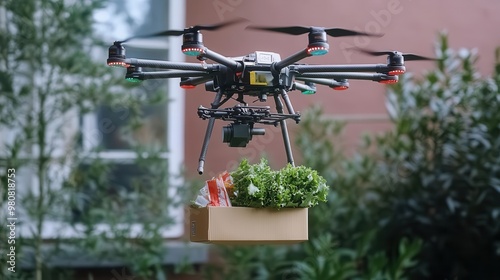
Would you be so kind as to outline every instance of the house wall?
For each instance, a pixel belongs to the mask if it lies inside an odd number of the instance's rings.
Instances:
[[[500,45],[500,37],[497,29],[500,24],[500,1],[483,0],[473,1],[464,0],[420,1],[405,0],[339,1],[255,0],[251,1],[235,0],[187,0],[187,25],[214,23],[236,17],[244,17],[254,24],[278,26],[294,25],[339,27],[386,34],[381,38],[329,38],[330,52],[325,56],[307,59],[302,62],[320,64],[371,63],[385,63],[385,57],[375,58],[352,52],[347,48],[355,46],[379,50],[397,50],[429,56],[434,56],[434,45],[439,32],[447,31],[451,48],[477,48],[480,54],[478,65],[484,76],[492,72],[495,48]],[[296,111],[302,111],[313,104],[320,103],[329,116],[356,120],[348,123],[342,139],[348,153],[355,152],[361,133],[374,133],[390,129],[384,104],[386,86],[377,83],[351,80],[349,91],[334,91],[326,87],[321,87],[314,96],[305,96],[296,91],[289,93]],[[307,35],[296,36],[244,30],[245,24],[238,25],[214,32],[207,31],[203,33],[205,45],[215,51],[228,56],[243,55],[258,50],[278,52],[283,58],[304,48],[307,43]],[[228,122],[217,121],[208,150],[203,180],[226,169],[232,170],[243,156],[257,162],[262,153],[268,155],[273,166],[279,168],[287,162],[279,128],[268,128],[266,136],[255,136],[247,148],[232,148],[222,143],[221,130]],[[190,176],[200,179],[196,172],[199,155],[207,123],[197,117],[196,111],[199,105],[209,106],[214,97],[214,93],[204,91],[204,86],[186,92],[185,165]],[[418,75],[433,67],[433,62],[413,62],[406,64],[407,70]],[[299,125],[289,121],[288,126],[292,133]],[[299,152],[295,148],[296,162],[300,163]]]

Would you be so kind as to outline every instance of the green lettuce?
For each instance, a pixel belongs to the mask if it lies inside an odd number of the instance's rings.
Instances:
[[[329,188],[324,178],[319,175],[316,171],[304,166],[299,166],[295,167],[289,164],[279,171],[273,171],[268,164],[267,160],[263,159],[257,164],[249,164],[245,158],[235,171],[231,173],[234,185],[234,190],[231,200],[233,206],[276,208],[299,207],[312,207],[316,205],[320,202],[326,202]]]

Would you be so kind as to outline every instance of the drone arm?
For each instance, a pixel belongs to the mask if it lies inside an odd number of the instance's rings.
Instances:
[[[292,55],[282,60],[275,63],[273,67],[275,71],[279,73],[282,69],[295,63],[304,58],[311,56],[308,52],[307,49],[305,49]]]
[[[198,77],[205,78],[212,77],[208,74],[203,72],[195,71],[159,71],[155,72],[138,72],[139,76],[138,78],[142,80],[156,79],[173,78],[193,77]]]
[[[213,77],[209,76],[203,76],[199,77],[192,77],[185,79],[181,80],[180,84],[181,86],[186,85],[192,85],[194,86],[202,84],[209,81],[213,79]]]
[[[203,52],[200,55],[200,57],[210,59],[223,65],[226,66],[234,71],[240,71],[243,69],[243,65],[239,63],[232,59],[226,57],[208,49],[209,48],[205,48]]]
[[[345,83],[340,82],[333,79],[313,78],[300,77],[296,77],[295,79],[301,81],[324,85],[332,87],[341,86],[345,85]],[[304,90],[297,86],[298,85],[304,85],[302,84],[296,83],[296,88],[302,91]]]
[[[299,83],[295,83],[295,88],[301,91],[316,91],[316,89],[312,84],[310,85]]]
[[[189,70],[193,71],[214,72],[219,70],[218,65],[214,65],[208,64],[203,65],[199,63],[175,62],[157,60],[139,59],[131,58],[129,59],[125,59],[125,63],[129,64],[136,67],[146,67],[159,69],[170,70]]]
[[[394,66],[390,66],[383,64],[357,64],[359,65],[353,64],[355,65],[294,65],[290,67],[290,70],[295,71],[299,73],[326,72],[368,72],[383,73],[387,73],[392,70],[394,70]],[[399,65],[398,69],[402,67]]]
[[[384,74],[356,73],[307,73],[296,77],[296,79],[305,78],[316,78],[331,79],[340,80],[344,79],[367,80],[376,81],[378,82],[382,81],[393,80],[398,81],[398,76],[392,76]]]

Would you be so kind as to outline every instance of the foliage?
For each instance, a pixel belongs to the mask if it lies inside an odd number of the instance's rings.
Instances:
[[[286,269],[284,275],[284,279],[364,279],[368,280],[377,279],[407,279],[404,272],[415,264],[413,260],[415,256],[420,250],[420,242],[416,241],[410,242],[406,239],[401,241],[397,257],[391,260],[383,252],[369,253],[359,248],[342,248],[337,245],[330,233],[325,233],[313,239],[303,247],[304,256],[293,261]],[[363,249],[367,250],[373,240],[368,237],[360,241]]]
[[[448,49],[446,35],[440,38],[438,54],[443,59],[436,70],[428,73],[420,80],[406,78],[402,84],[392,89],[388,95],[388,109],[395,122],[395,131],[375,140],[383,160],[379,169],[380,174],[384,170],[398,174],[385,186],[377,186],[378,208],[384,220],[380,220],[381,232],[381,244],[394,249],[393,241],[406,235],[422,239],[424,243],[417,268],[414,272],[415,277],[432,279],[455,278],[461,279],[466,278],[495,279],[500,277],[500,271],[497,265],[500,261],[500,162],[498,156],[500,152],[500,117],[499,64],[498,56],[493,78],[482,78],[474,67],[477,55],[472,51],[462,49],[457,52]]]
[[[221,246],[217,247],[217,253],[225,258],[223,263],[210,266],[205,271],[205,275],[203,279],[216,279],[239,280],[254,280],[281,279],[284,272],[282,269],[282,261],[286,256],[287,249],[283,247],[263,246],[255,245],[257,246]]]
[[[234,197],[231,198],[232,204],[235,206],[260,207],[268,206],[272,201],[267,198],[268,193],[267,190],[277,183],[275,179],[275,173],[268,164],[266,160],[262,159],[259,164],[250,164],[245,158],[235,171],[231,173],[234,184]]]
[[[311,207],[316,205],[320,202],[326,202],[326,198],[329,188],[326,184],[326,180],[317,173],[316,171],[304,166],[293,166],[289,164],[279,171],[273,171],[269,166],[267,160],[263,159],[257,164],[249,164],[245,158],[235,171],[231,173],[234,181],[234,196],[230,198],[234,206],[279,208],[290,207]]]
[[[317,171],[305,166],[293,166],[288,163],[285,167],[278,171],[276,179],[279,184],[279,188],[275,190],[271,190],[272,193],[276,193],[279,197],[281,194],[283,198],[279,200],[276,204],[285,207],[313,207],[319,204],[319,202],[326,202],[329,188],[326,183],[326,180],[317,173]]]
[[[2,95],[0,97],[0,127],[5,134],[1,165],[2,169],[15,168],[19,173],[17,202],[26,210],[27,214],[23,221],[33,221],[32,238],[23,241],[24,246],[33,247],[36,266],[33,278],[41,279],[46,258],[41,249],[43,224],[48,217],[59,212],[60,208],[54,206],[59,205],[63,196],[54,189],[66,164],[75,154],[75,150],[69,147],[63,140],[74,126],[70,121],[78,109],[84,110],[99,100],[99,96],[113,79],[110,75],[105,75],[100,66],[92,62],[88,54],[92,52],[94,46],[91,35],[92,27],[92,11],[102,6],[102,1],[88,1],[84,3],[69,4],[65,1],[9,1],[1,1],[3,19],[1,29],[0,83]],[[22,186],[22,170],[27,174],[35,174],[38,184],[32,189],[30,181],[24,181],[29,187],[24,190],[24,195],[20,197]],[[22,212],[18,206],[18,216]],[[100,82],[94,82],[100,76]],[[24,252],[18,251],[21,257]],[[66,29],[70,32],[60,32]]]
[[[375,229],[366,256],[373,256],[382,251],[387,257],[391,266],[395,264],[395,257],[401,254],[400,250],[403,239],[421,240],[422,246],[414,267],[405,271],[406,276],[416,279],[461,279],[465,278],[496,279],[500,272],[494,264],[500,261],[499,239],[500,227],[500,190],[497,185],[500,167],[497,155],[500,151],[498,101],[500,97],[498,89],[500,71],[497,63],[493,78],[482,78],[473,66],[476,59],[475,53],[464,49],[457,52],[448,49],[446,35],[441,35],[436,54],[440,57],[436,69],[426,74],[420,80],[406,74],[400,84],[390,89],[387,96],[387,108],[394,124],[393,130],[375,138],[366,138],[364,152],[340,163],[332,159],[331,164],[318,166],[319,174],[330,173],[332,189],[328,205],[313,209],[311,221],[319,226],[311,228],[315,235],[326,229],[331,232],[342,247],[355,248],[363,233]],[[300,145],[304,150],[312,145]],[[329,140],[320,137],[320,142]]]
[[[108,260],[123,261],[135,276],[164,279],[163,257],[165,252],[164,239],[161,233],[173,222],[166,206],[172,206],[181,202],[168,199],[167,170],[165,160],[152,153],[147,153],[140,151],[138,155],[147,155],[146,159],[139,156],[134,165],[130,165],[134,170],[131,178],[123,185],[115,181],[112,165],[97,160],[91,165],[85,168],[80,165],[75,166],[74,171],[63,187],[72,194],[70,205],[72,214],[69,220],[77,231],[82,232],[85,238],[72,240],[78,247],[85,248],[96,260]],[[136,232],[139,224],[141,232]]]
[[[117,78],[102,61],[106,50],[100,40],[94,33],[94,12],[107,4],[106,0],[69,1],[63,0],[1,0],[0,5],[0,159],[0,186],[5,189],[7,169],[15,168],[20,178],[17,184],[18,219],[29,228],[16,241],[18,260],[28,259],[28,253],[34,251],[35,271],[23,271],[27,275],[15,274],[20,279],[67,279],[71,273],[46,267],[54,251],[42,251],[44,225],[49,221],[61,221],[73,224],[77,239],[57,238],[52,241],[56,250],[63,244],[75,246],[79,249],[102,259],[112,256],[130,266],[136,276],[162,276],[161,257],[163,253],[161,229],[171,223],[165,205],[173,205],[174,201],[160,200],[168,190],[166,179],[166,161],[158,158],[159,148],[132,142],[131,146],[138,159],[117,164],[133,164],[141,174],[126,184],[131,189],[123,189],[123,185],[109,183],[115,167],[112,162],[100,160],[97,155],[102,147],[86,151],[83,147],[87,141],[99,142],[103,135],[119,127],[128,136],[142,127],[144,105],[165,104],[164,92],[123,84],[123,77]],[[89,139],[85,138],[81,126],[82,116],[105,106],[121,118],[101,125]],[[130,239],[133,221],[140,221],[146,225],[136,240]],[[109,200],[112,191],[116,191],[116,200]],[[143,211],[131,211],[131,207],[137,207]],[[109,226],[102,231],[102,222]],[[68,225],[61,233],[72,229]],[[132,190],[147,189],[143,193]],[[6,200],[2,197],[2,210]],[[3,253],[0,260],[5,263]],[[110,184],[116,189],[110,191]]]

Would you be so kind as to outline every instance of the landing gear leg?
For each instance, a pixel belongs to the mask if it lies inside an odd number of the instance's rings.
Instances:
[[[287,128],[286,119],[285,121],[284,119],[279,121],[279,122],[281,129],[287,157],[288,163],[289,163],[293,166],[295,166],[292,153],[289,136]],[[280,98],[280,96],[282,97],[285,102],[285,104],[290,115],[291,114],[295,114],[295,113],[292,106],[287,94],[285,90],[282,90],[280,94],[281,95],[275,94],[274,97],[277,111],[279,114],[283,114],[283,104]]]
[[[198,171],[199,175],[203,174],[204,170],[204,165],[208,148],[209,143],[215,122],[215,118],[214,117],[210,117],[208,123],[202,147],[201,153],[199,158]],[[216,109],[221,105],[222,91],[220,90],[219,89],[214,100],[211,106],[212,109]]]

